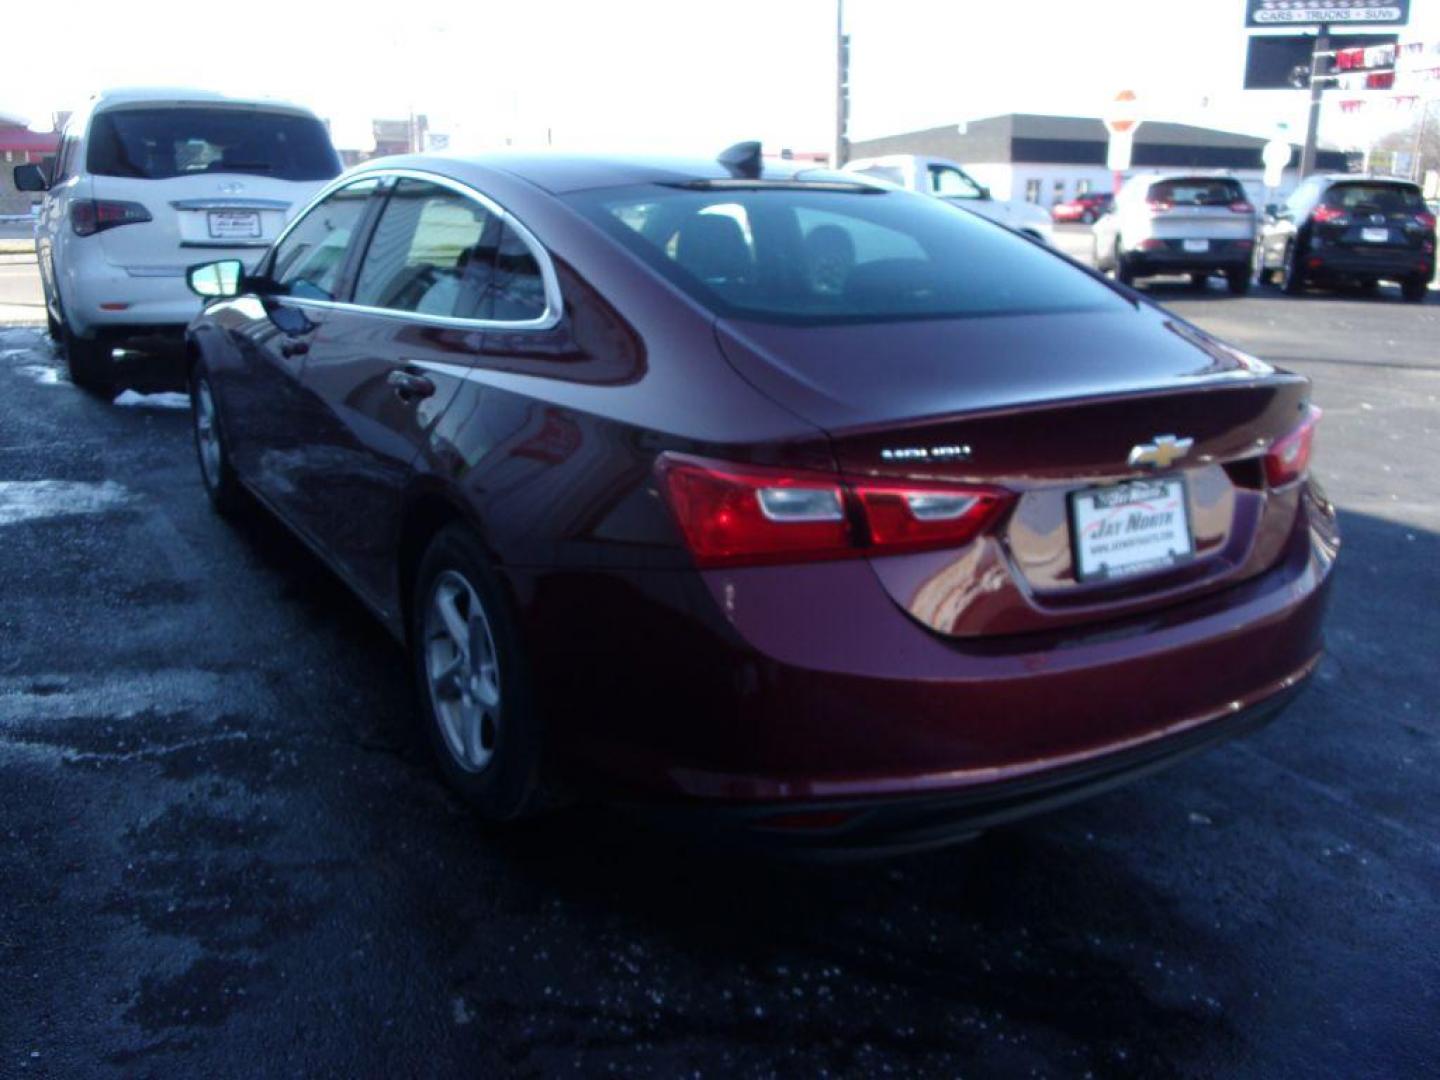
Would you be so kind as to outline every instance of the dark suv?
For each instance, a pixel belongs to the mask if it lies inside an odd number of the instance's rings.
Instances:
[[[1283,205],[1268,209],[1255,255],[1257,279],[1277,278],[1287,293],[1299,293],[1309,284],[1353,284],[1369,290],[1382,279],[1399,282],[1406,301],[1422,302],[1435,271],[1436,218],[1426,205],[1418,185],[1397,179],[1342,175],[1313,176],[1302,183]]]

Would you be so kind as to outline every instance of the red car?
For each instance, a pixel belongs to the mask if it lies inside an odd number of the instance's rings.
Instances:
[[[328,561],[410,652],[422,716],[444,776],[489,819],[513,819],[577,794],[644,804],[672,818],[819,849],[883,850],[938,844],[1102,789],[1268,720],[1294,696],[1320,659],[1322,613],[1338,543],[1334,511],[1308,473],[1317,419],[1308,382],[1229,347],[1130,291],[988,221],[919,196],[739,151],[714,162],[563,157],[391,158],[360,166],[324,190],[248,276],[236,261],[191,268],[191,286],[211,300],[188,329],[196,440],[204,488],[224,514],[267,506]]]
[[[1113,194],[1093,192],[1079,195],[1073,199],[1055,204],[1052,209],[1052,219],[1057,222],[1079,222],[1090,225],[1109,211],[1113,205]]]

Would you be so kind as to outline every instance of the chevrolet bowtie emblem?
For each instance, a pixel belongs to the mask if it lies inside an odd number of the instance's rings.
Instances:
[[[1177,439],[1174,435],[1162,435],[1156,437],[1153,442],[1134,446],[1131,450],[1127,462],[1130,467],[1145,466],[1156,469],[1164,469],[1188,454],[1195,441],[1189,437]]]

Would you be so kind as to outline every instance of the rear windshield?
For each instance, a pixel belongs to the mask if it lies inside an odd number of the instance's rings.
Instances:
[[[98,114],[91,125],[86,168],[93,175],[150,179],[160,179],[204,173],[234,173],[260,175],[293,181],[327,180],[339,174],[341,164],[322,124],[314,118],[286,113],[216,108],[170,107],[117,110]]]
[[[942,200],[902,192],[777,188],[688,189],[659,185],[580,192],[568,197],[584,214],[673,283],[716,313],[740,318],[808,325],[1120,308],[1127,304],[1109,287],[1035,243]]]
[[[1178,206],[1227,206],[1233,202],[1244,201],[1246,197],[1242,186],[1236,181],[1228,179],[1206,178],[1184,178],[1158,182],[1152,185],[1148,198],[1152,201],[1170,202]]]
[[[1348,210],[1368,210],[1373,212],[1388,213],[1420,212],[1426,209],[1422,195],[1418,188],[1408,185],[1381,183],[1341,183],[1330,188],[1323,200],[1325,205]]]

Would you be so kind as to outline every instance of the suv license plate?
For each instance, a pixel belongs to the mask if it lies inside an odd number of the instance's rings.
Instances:
[[[1084,581],[1111,578],[1165,568],[1193,555],[1193,542],[1189,526],[1185,485],[1179,476],[1154,480],[1141,480],[1073,492],[1070,497],[1071,521],[1077,580]]]
[[[208,213],[209,236],[213,239],[257,239],[261,237],[260,214],[256,211],[212,211]]]
[[[1384,243],[1388,241],[1389,237],[1389,230],[1386,228],[1370,228],[1369,227],[1361,229],[1361,238],[1364,242],[1379,243]]]
[[[1208,240],[1203,239],[1197,240],[1191,239],[1183,240],[1183,250],[1186,252],[1197,253],[1209,251],[1210,244]]]

